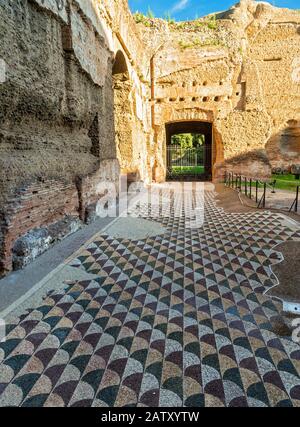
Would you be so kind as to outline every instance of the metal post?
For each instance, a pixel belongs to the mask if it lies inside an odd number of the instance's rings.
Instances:
[[[180,151],[180,172],[182,172],[183,168],[183,155],[182,151],[183,153],[183,149],[181,146]]]
[[[266,204],[266,193],[267,185],[268,184],[264,183],[264,191],[263,204],[263,208],[265,208]]]
[[[258,180],[256,180],[256,203],[258,203],[258,187],[259,185]]]
[[[266,193],[267,185],[268,184],[264,183],[264,189],[263,194],[259,202],[257,207],[260,208],[260,207],[265,208],[266,204]]]
[[[296,197],[289,211],[290,212],[294,209],[295,214],[296,213],[298,212],[299,196],[299,186],[297,186],[296,191]]]
[[[245,177],[245,195],[247,196],[248,189],[247,188],[247,177]]]
[[[250,193],[249,196],[251,200],[252,198],[252,178],[250,178]]]

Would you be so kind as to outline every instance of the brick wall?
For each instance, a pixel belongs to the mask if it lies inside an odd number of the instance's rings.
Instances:
[[[6,207],[5,211],[5,215],[0,216],[0,228],[1,232],[0,241],[0,260],[0,274],[11,271],[12,269],[12,250],[15,241],[29,231],[39,227],[52,224],[62,219],[67,215],[79,217],[79,202],[78,193],[75,183],[69,183],[61,182],[54,180],[46,180],[48,181],[34,183],[18,191]]]

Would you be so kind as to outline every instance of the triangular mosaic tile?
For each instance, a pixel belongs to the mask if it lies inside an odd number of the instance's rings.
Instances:
[[[203,206],[203,195],[194,190],[184,196],[188,202],[185,209],[182,204],[183,191],[174,191],[171,205],[183,209],[179,218],[159,205],[151,209],[141,203],[136,216],[158,222],[166,228],[166,234],[140,240],[116,239],[102,233],[69,265],[95,275],[95,279],[69,283],[65,290],[51,292],[39,307],[28,311],[8,327],[7,341],[0,344],[0,406],[165,406],[184,407],[225,406],[229,407],[250,406],[300,406],[300,347],[289,338],[279,338],[272,329],[271,319],[279,315],[280,305],[264,295],[264,290],[276,283],[270,267],[281,256],[272,248],[278,243],[300,237],[300,233],[293,232],[283,226],[278,215],[265,211],[246,214],[227,213],[216,206],[214,192],[206,188],[204,205],[205,223],[195,229],[188,225],[197,221],[193,206]]]

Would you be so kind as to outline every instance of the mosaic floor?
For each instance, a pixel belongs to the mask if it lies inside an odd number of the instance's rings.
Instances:
[[[216,205],[214,192],[207,186],[204,205],[205,221],[203,226],[199,225],[199,213],[203,204],[201,192],[189,191],[184,194],[175,189],[170,206],[171,214],[157,202],[149,215],[146,205],[140,204],[138,213],[140,217],[158,222],[166,229],[165,234],[141,240],[115,239],[106,234],[100,235],[70,263],[72,267],[89,273],[93,279],[69,283],[64,290],[51,292],[39,307],[27,312],[9,326],[7,341],[0,345],[0,406],[167,406],[180,407],[227,406],[300,406],[300,347],[288,338],[280,338],[273,332],[270,320],[279,314],[280,305],[262,293],[276,282],[269,265],[279,261],[282,256],[271,247],[287,239],[300,240],[300,234],[283,227],[280,216],[266,212],[243,214],[226,213]],[[181,204],[184,196],[188,205],[184,208]],[[175,214],[177,209],[182,213],[178,218]]]

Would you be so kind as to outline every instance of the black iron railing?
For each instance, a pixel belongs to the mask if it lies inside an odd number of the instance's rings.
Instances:
[[[299,198],[299,186],[297,186],[296,192],[296,196],[294,201],[289,211],[291,212],[293,211],[297,213],[298,212]]]
[[[196,147],[184,147],[172,145],[167,147],[167,178],[175,180],[184,180],[192,178],[207,179],[211,176],[211,147],[207,145]]]
[[[254,200],[258,208],[265,208],[266,206],[267,190],[270,189],[272,193],[275,193],[277,181],[275,180],[270,182],[257,180],[242,175],[236,174],[232,172],[225,172],[225,176],[224,181],[226,186],[245,194],[245,196],[252,200]],[[295,198],[292,205],[288,211],[297,213],[299,206],[299,184],[296,188]],[[262,195],[259,194],[259,189],[262,189]]]

